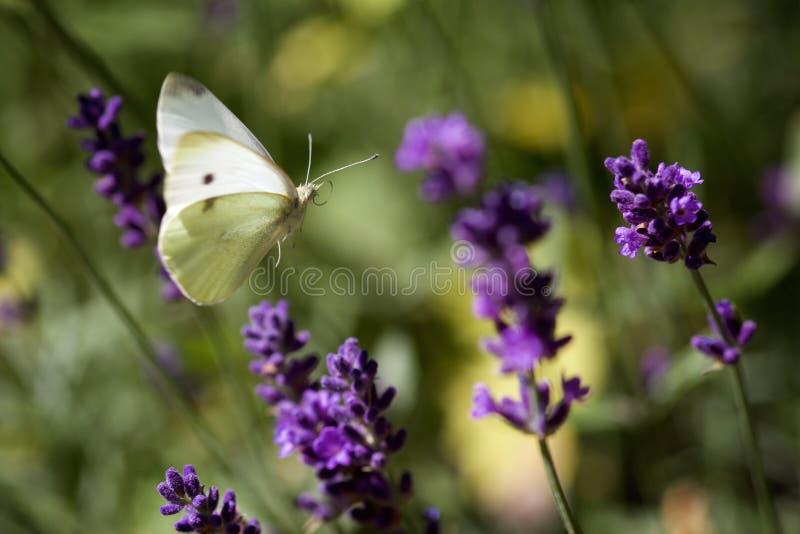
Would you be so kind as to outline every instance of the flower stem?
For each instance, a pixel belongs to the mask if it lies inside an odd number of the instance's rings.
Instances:
[[[734,388],[745,444],[747,448],[750,462],[750,472],[765,530],[772,533],[780,533],[781,529],[776,510],[767,486],[762,460],[758,447],[758,441],[753,420],[752,412],[747,393],[744,374],[740,360],[731,366],[733,375]],[[714,301],[702,276],[698,270],[691,270],[690,272],[697,288],[703,298],[717,328],[727,344],[732,347],[737,345],[728,332],[716,308]]]
[[[538,442],[550,487],[563,523],[566,529],[569,534],[579,534],[582,532],[578,523],[570,507],[566,496],[560,482],[545,438],[539,438]]]

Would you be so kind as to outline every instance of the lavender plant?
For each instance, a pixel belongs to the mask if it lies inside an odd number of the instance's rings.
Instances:
[[[578,377],[561,378],[561,399],[555,401],[550,382],[536,377],[541,364],[556,357],[558,351],[570,341],[570,336],[556,336],[556,316],[565,301],[552,295],[553,274],[545,271],[537,272],[532,266],[526,247],[544,236],[549,228],[549,222],[541,216],[542,203],[536,188],[521,182],[503,184],[484,195],[480,207],[463,209],[457,216],[451,230],[453,237],[470,243],[474,250],[462,265],[481,268],[473,274],[474,310],[476,316],[493,320],[498,336],[487,341],[484,347],[499,360],[501,373],[515,375],[519,385],[519,399],[507,397],[497,400],[483,383],[475,386],[472,416],[476,419],[496,414],[517,430],[537,437],[553,493],[566,528],[571,532],[580,532],[580,528],[570,508],[554,467],[546,439],[563,425],[574,402],[584,400],[590,391]]]
[[[388,467],[391,457],[403,448],[406,438],[405,429],[395,430],[385,414],[396,395],[396,388],[388,387],[380,391],[377,384],[378,363],[361,348],[356,338],[348,338],[335,353],[327,354],[326,371],[318,381],[310,377],[320,360],[315,356],[298,357],[293,354],[302,349],[310,338],[308,331],[297,331],[289,315],[288,302],[280,301],[274,305],[266,301],[250,309],[250,324],[243,327],[244,347],[255,356],[249,368],[264,381],[256,387],[256,394],[271,407],[276,419],[274,441],[279,447],[279,457],[285,457],[297,452],[304,463],[315,470],[322,498],[303,493],[296,500],[297,506],[311,514],[317,522],[331,522],[346,512],[357,522],[384,531],[396,532],[405,515],[407,502],[413,492],[411,472],[403,471],[395,482],[389,474]],[[428,532],[436,532],[439,514],[428,511],[423,517]]]
[[[471,283],[474,296],[473,311],[478,317],[493,320],[498,337],[486,341],[485,348],[499,360],[501,373],[515,375],[519,385],[519,398],[504,397],[497,400],[484,384],[475,384],[472,415],[476,419],[496,414],[517,430],[537,436],[553,494],[565,525],[570,532],[580,531],[557,476],[546,439],[564,423],[574,402],[583,400],[590,390],[576,377],[561,377],[561,399],[555,401],[550,382],[535,376],[540,363],[554,358],[559,350],[570,341],[570,336],[558,337],[555,332],[556,318],[564,300],[552,295],[553,275],[548,272],[536,272],[525,248],[546,234],[551,224],[541,216],[542,202],[540,194],[559,182],[553,192],[555,197],[566,197],[562,178],[550,176],[538,187],[521,182],[506,183],[484,194],[479,207],[462,209],[451,228],[452,237],[468,247],[455,259],[464,267],[476,267]],[[422,198],[430,202],[437,202],[454,195],[472,193],[482,178],[485,149],[481,134],[457,112],[445,118],[435,116],[412,119],[406,126],[402,142],[396,153],[396,164],[401,171],[424,169],[429,173],[421,185]],[[457,169],[470,179],[459,183]],[[572,205],[571,196],[564,204]]]
[[[167,516],[184,512],[184,515],[173,525],[177,532],[195,532],[205,534],[261,534],[260,521],[253,519],[246,521],[238,509],[234,492],[230,489],[224,493],[220,508],[219,490],[213,485],[206,490],[200,482],[193,464],[184,465],[182,476],[173,466],[165,472],[165,481],[158,484],[157,491],[169,503],[160,507],[161,514]]]
[[[89,93],[78,95],[78,114],[68,119],[67,124],[70,128],[88,131],[92,136],[81,141],[81,147],[89,154],[86,163],[88,169],[99,177],[94,184],[95,191],[112,202],[118,208],[113,223],[123,231],[120,242],[124,248],[134,248],[143,246],[154,238],[166,207],[160,192],[163,178],[162,173],[153,173],[146,180],[141,177],[146,158],[142,149],[145,134],[124,135],[119,119],[123,103],[121,96],[106,97],[100,89],[94,88]],[[177,300],[181,293],[169,277],[156,253],[160,268],[160,275],[163,281],[162,295],[165,300]]]
[[[780,525],[766,482],[740,360],[742,347],[749,343],[756,329],[754,321],[742,321],[731,302],[724,299],[715,303],[700,272],[702,265],[713,264],[706,252],[708,245],[717,241],[708,214],[691,188],[703,182],[699,172],[690,171],[676,163],[669,165],[660,162],[655,173],[649,168],[650,154],[645,140],[638,139],[633,142],[630,157],[622,156],[605,159],[605,166],[614,176],[614,188],[610,197],[630,226],[616,228],[615,241],[621,245],[620,254],[633,259],[643,246],[646,256],[656,260],[672,263],[682,260],[689,271],[709,313],[708,320],[715,337],[694,336],[690,343],[698,350],[715,359],[718,365],[730,367],[734,378],[734,388],[741,416],[745,442],[749,450],[751,473],[765,527],[771,532],[780,532]]]

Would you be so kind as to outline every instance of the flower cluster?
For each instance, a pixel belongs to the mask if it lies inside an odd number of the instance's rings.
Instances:
[[[157,491],[169,503],[160,507],[161,515],[175,515],[182,511],[186,514],[173,525],[177,532],[194,532],[206,534],[260,534],[261,528],[258,520],[253,519],[246,522],[237,508],[235,494],[229,489],[223,496],[219,512],[217,508],[220,501],[218,488],[212,486],[206,491],[200,482],[194,467],[190,465],[185,465],[182,476],[173,466],[166,471],[165,482],[158,483]]]
[[[696,349],[713,358],[723,364],[734,364],[740,359],[740,349],[751,341],[756,329],[756,323],[751,320],[742,321],[732,303],[725,298],[717,302],[715,307],[724,327],[725,332],[720,332],[712,315],[708,315],[708,322],[715,336],[711,337],[697,335],[692,337],[691,343]]]
[[[403,447],[406,437],[405,429],[394,430],[385,414],[397,392],[392,386],[380,392],[376,384],[378,365],[359,345],[356,338],[348,338],[337,352],[326,357],[327,373],[318,381],[311,381],[310,375],[319,362],[315,356],[296,357],[292,354],[302,348],[310,338],[307,331],[296,331],[294,323],[288,316],[288,304],[283,300],[274,305],[264,302],[250,309],[251,324],[244,326],[245,347],[257,358],[251,363],[251,370],[265,380],[255,391],[265,402],[274,407],[276,422],[274,439],[282,458],[297,452],[304,463],[315,470],[323,500],[304,493],[298,497],[296,505],[312,514],[320,522],[331,521],[347,511],[356,522],[382,530],[395,529],[402,516],[405,504],[412,492],[412,478],[409,472],[403,473],[394,485],[387,474],[388,459]]]
[[[546,436],[555,432],[565,421],[575,400],[582,400],[589,392],[589,388],[582,385],[578,376],[571,379],[562,378],[562,400],[552,405],[550,398],[550,384],[546,381],[540,381],[535,385],[536,391],[535,407],[531,398],[532,384],[530,378],[523,374],[519,374],[519,401],[506,396],[497,402],[484,384],[477,384],[474,392],[472,416],[477,419],[491,415],[499,415],[515,428],[542,436]]]
[[[122,230],[121,245],[126,248],[134,248],[146,244],[155,234],[165,211],[165,205],[159,190],[164,176],[156,172],[146,179],[141,178],[145,157],[142,149],[144,135],[140,133],[129,136],[124,135],[118,118],[123,102],[120,96],[107,97],[97,88],[78,96],[78,114],[68,119],[67,124],[70,128],[90,131],[93,137],[82,139],[81,146],[89,155],[86,163],[89,170],[100,177],[94,183],[95,192],[112,201],[117,208],[117,212],[113,219],[114,224]],[[163,280],[162,296],[169,300],[177,299],[180,293],[161,264],[160,273]]]
[[[674,163],[670,165],[660,162],[655,173],[649,169],[650,157],[646,142],[640,139],[633,142],[630,158],[623,156],[605,159],[605,165],[614,175],[615,188],[610,197],[617,206],[623,218],[630,226],[616,228],[615,241],[621,246],[620,254],[633,258],[643,246],[646,255],[658,261],[674,262],[683,259],[686,268],[695,270],[707,263],[712,263],[706,253],[707,246],[716,241],[708,214],[691,188],[703,182],[699,172],[692,172]]]
[[[401,144],[396,153],[395,160],[397,167],[403,171],[425,170],[427,175],[420,188],[421,196],[429,202],[439,202],[455,195],[468,195],[474,191],[483,175],[485,142],[479,131],[472,127],[463,115],[458,112],[445,116],[427,116],[411,120],[406,126]]]
[[[517,429],[543,436],[551,434],[564,422],[573,402],[583,400],[588,393],[588,388],[581,385],[580,378],[562,379],[562,400],[551,404],[550,386],[547,381],[532,382],[536,366],[542,359],[550,359],[570,340],[570,336],[560,337],[555,334],[557,315],[564,301],[552,295],[553,275],[548,272],[538,272],[532,267],[526,247],[543,236],[549,228],[549,222],[541,217],[542,203],[536,188],[524,183],[509,183],[485,194],[479,208],[461,210],[452,227],[453,238],[470,243],[475,252],[462,264],[481,267],[473,275],[474,308],[477,315],[494,321],[499,336],[486,342],[486,349],[499,358],[501,373],[517,373],[520,384],[520,400],[507,398],[496,402],[484,384],[476,385],[473,414],[477,418],[497,413]]]

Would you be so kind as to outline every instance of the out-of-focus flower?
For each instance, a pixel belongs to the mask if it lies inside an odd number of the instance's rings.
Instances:
[[[118,211],[113,218],[113,223],[123,231],[120,242],[124,248],[133,248],[142,246],[155,237],[161,220],[165,212],[165,204],[160,192],[163,179],[162,173],[155,173],[146,179],[141,178],[145,157],[142,146],[145,137],[142,133],[125,136],[118,117],[123,104],[122,98],[118,96],[107,98],[100,89],[94,88],[89,93],[78,95],[78,114],[68,119],[67,124],[70,128],[89,131],[93,137],[82,139],[81,146],[89,155],[86,163],[89,170],[99,176],[94,185],[95,192],[115,203]],[[165,270],[156,251],[161,277],[164,281],[161,294],[165,300],[178,300],[180,292]]]
[[[7,328],[15,328],[29,323],[34,317],[38,309],[37,286],[41,272],[35,252],[22,240],[7,240],[4,234],[0,233],[0,329]]]
[[[710,498],[707,490],[692,480],[680,480],[670,485],[666,490],[661,499],[661,516],[665,534],[714,534],[715,531],[710,511]]]
[[[623,156],[605,159],[605,165],[614,175],[615,188],[610,197],[617,206],[623,218],[630,226],[616,228],[615,240],[620,246],[620,254],[633,258],[643,246],[647,257],[660,261],[673,262],[683,259],[687,268],[695,270],[707,263],[712,263],[706,253],[707,246],[716,241],[708,214],[701,203],[690,189],[703,182],[699,172],[690,171],[675,163],[671,165],[660,163],[655,174],[649,169],[650,155],[645,141],[638,139],[633,142],[630,158]]]
[[[537,181],[536,186],[540,191],[542,195],[550,204],[558,206],[569,213],[576,209],[577,202],[575,189],[568,175],[562,172],[549,172],[542,175]]]
[[[454,239],[468,241],[473,247],[473,254],[469,255],[462,264],[466,266],[477,266],[496,260],[518,262],[521,254],[525,254],[524,247],[542,237],[549,230],[550,223],[541,216],[542,203],[537,189],[523,182],[506,183],[484,194],[479,208],[467,208],[460,211],[450,230]]]
[[[497,402],[483,383],[475,387],[473,417],[483,417],[494,414],[499,415],[515,428],[544,437],[553,433],[565,420],[573,401],[585,399],[588,392],[577,377],[562,380],[563,399],[551,405],[549,383],[545,381],[534,383],[532,378],[539,363],[544,359],[551,359],[571,338],[556,335],[556,318],[564,300],[553,296],[553,275],[548,272],[538,272],[531,266],[526,247],[539,239],[549,230],[549,222],[541,217],[541,201],[536,188],[522,183],[504,184],[485,194],[480,209],[464,209],[458,215],[452,227],[453,237],[471,244],[475,252],[463,264],[490,268],[488,278],[480,269],[473,273],[474,310],[478,316],[490,318],[495,322],[497,337],[486,341],[486,349],[500,359],[500,372],[517,374],[519,382],[519,401],[506,396]]]
[[[645,391],[651,391],[663,378],[669,369],[670,365],[670,354],[668,350],[663,347],[656,346],[647,350],[641,358],[639,370],[640,383]]]
[[[219,511],[220,498],[218,489],[212,485],[207,491],[200,482],[194,467],[188,464],[183,467],[183,476],[172,466],[166,472],[165,481],[158,484],[158,493],[169,503],[160,507],[161,515],[174,515],[182,512],[186,513],[173,525],[177,532],[195,532],[205,534],[260,534],[261,528],[257,519],[246,521],[238,509],[234,492],[229,490],[224,493]]]
[[[759,187],[759,192],[764,209],[755,219],[755,230],[760,238],[781,233],[788,229],[795,220],[794,207],[794,183],[789,170],[781,166],[775,166],[768,169],[763,173]]]
[[[750,342],[756,330],[756,323],[751,320],[742,321],[732,303],[725,298],[716,303],[716,310],[720,317],[725,330],[724,334],[720,332],[712,315],[708,314],[708,322],[714,334],[713,338],[699,335],[692,337],[691,342],[693,347],[723,364],[734,364],[740,357],[740,349]]]
[[[482,134],[470,124],[461,113],[453,113],[446,116],[432,115],[413,119],[406,125],[402,141],[395,155],[395,163],[400,170],[407,172],[421,170],[426,172],[420,191],[423,198],[430,202],[439,202],[454,196],[465,196],[474,192],[483,175],[485,143]]]
[[[233,30],[239,24],[242,9],[240,0],[204,0],[202,6],[202,18],[204,25],[216,31],[225,32]]]

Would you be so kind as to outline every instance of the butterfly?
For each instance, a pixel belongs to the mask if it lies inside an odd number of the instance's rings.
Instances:
[[[157,108],[158,147],[166,173],[164,185],[165,214],[159,227],[158,250],[164,267],[183,294],[197,305],[209,305],[224,301],[241,285],[269,251],[302,225],[308,203],[314,199],[323,183],[319,179],[339,170],[374,159],[377,155],[324,174],[313,181],[296,186],[289,177],[274,161],[267,150],[237,117],[199,81],[171,72],[163,82]],[[309,134],[309,171],[311,151]]]

